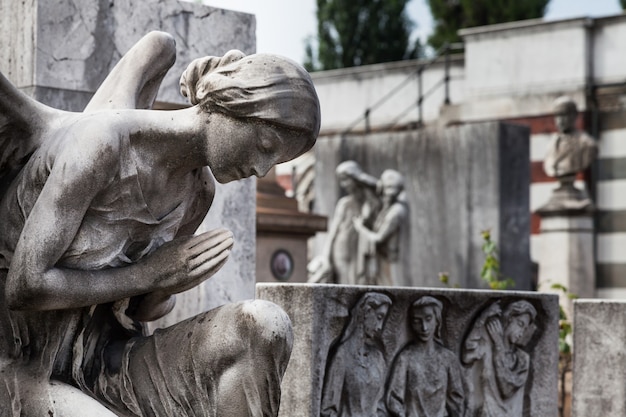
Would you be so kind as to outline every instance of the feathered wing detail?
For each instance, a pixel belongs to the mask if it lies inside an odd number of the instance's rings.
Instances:
[[[36,101],[20,91],[0,72],[0,199],[12,180],[27,161],[30,156],[40,145],[42,138],[41,132],[54,114],[61,112]]]
[[[116,109],[151,108],[155,100],[163,78],[174,63],[176,55],[174,38],[165,32],[151,32],[145,36],[126,53],[99,87],[84,111],[93,111],[107,109]],[[16,175],[26,163],[31,155],[40,145],[44,137],[43,133],[48,123],[63,112],[40,103],[18,90],[4,75],[0,73],[0,200]]]
[[[129,50],[116,65],[100,86],[85,109],[85,112],[107,109],[147,109],[151,108],[155,100],[161,83],[167,72],[175,62],[176,54],[174,37],[166,33],[154,31],[146,35]]]

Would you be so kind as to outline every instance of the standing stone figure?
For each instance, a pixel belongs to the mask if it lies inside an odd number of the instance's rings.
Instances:
[[[554,106],[555,116],[555,122],[558,132],[552,139],[548,148],[543,165],[545,173],[549,176],[556,178],[559,182],[559,187],[555,189],[551,198],[547,204],[542,210],[554,210],[571,208],[576,209],[583,209],[591,206],[592,202],[584,191],[575,187],[574,182],[577,174],[587,169],[596,158],[598,151],[596,142],[590,135],[575,128],[578,111],[575,103],[571,98],[563,96],[557,99]]]
[[[464,343],[463,363],[471,366],[469,384],[472,394],[467,397],[473,399],[468,405],[469,417],[522,417],[524,409],[524,394],[530,367],[530,355],[522,349],[527,344],[535,330],[534,320],[537,314],[536,310],[528,301],[520,300],[510,304],[502,311],[498,302],[491,305],[479,316]]]
[[[221,228],[192,237],[211,205],[217,185],[254,175],[263,176],[274,164],[292,159],[312,147],[318,134],[320,115],[318,100],[310,77],[299,65],[278,56],[258,54],[245,57],[240,51],[231,51],[222,57],[206,57],[192,62],[181,78],[181,90],[194,106],[176,111],[136,110],[151,108],[161,81],[175,60],[174,38],[167,34],[153,31],[137,43],[114,68],[82,114],[55,110],[27,98],[0,75],[0,169],[2,198],[0,202],[0,402],[3,416],[275,416],[278,412],[281,379],[287,364],[293,340],[289,318],[277,305],[259,300],[229,304],[146,336],[145,323],[167,314],[174,307],[174,295],[202,283],[225,263],[234,241],[231,232]]]
[[[445,348],[441,342],[442,302],[430,296],[423,296],[410,305],[408,318],[415,337],[397,356],[391,369],[386,396],[386,404],[390,417],[463,417],[465,409],[464,392],[459,361],[453,352]]]
[[[359,256],[361,244],[352,220],[361,216],[366,224],[371,224],[371,218],[375,215],[378,202],[375,193],[377,179],[364,172],[356,161],[344,161],[336,167],[336,175],[340,186],[347,194],[337,202],[326,241],[321,255],[312,260],[308,270],[312,270],[311,282],[326,282],[340,284],[360,284],[358,278],[363,275],[363,259]]]
[[[378,188],[382,202],[382,208],[377,215],[372,228],[368,227],[363,217],[354,218],[354,226],[362,240],[360,256],[364,263],[363,274],[359,280],[359,284],[372,285],[384,285],[388,286],[404,284],[404,269],[402,265],[401,252],[410,248],[403,248],[403,236],[409,236],[406,230],[408,219],[408,208],[404,191],[404,177],[397,171],[388,168],[382,173]]]
[[[392,303],[389,297],[380,293],[370,292],[363,295],[351,311],[348,323],[338,343],[331,350],[326,367],[326,372],[322,395],[321,412],[321,417],[376,417],[382,408],[382,403],[386,373],[386,365],[381,337],[383,327],[390,307]]]

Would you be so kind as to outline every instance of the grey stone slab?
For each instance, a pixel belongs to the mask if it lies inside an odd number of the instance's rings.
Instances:
[[[598,263],[596,266],[596,284],[597,288],[626,288],[626,263]]]
[[[540,240],[541,249],[538,261],[539,267],[539,286],[544,290],[548,289],[555,284],[560,284],[571,293],[582,298],[591,298],[595,296],[596,280],[595,274],[593,221],[590,213],[589,215],[567,216],[551,216],[542,218]],[[572,305],[572,300],[564,294],[561,294],[561,304],[570,318],[573,314]]]
[[[499,157],[499,170],[498,174],[499,182],[499,255],[504,274],[516,279],[522,270],[518,289],[530,289],[529,283],[523,281],[529,279],[528,270],[530,253],[525,250],[530,247],[530,220],[528,212],[530,205],[530,178],[529,149],[526,144],[528,143],[530,131],[519,126],[507,124],[500,124]]]
[[[133,0],[30,0],[26,2],[16,2],[12,0],[0,0],[0,31],[3,41],[0,50],[0,69],[18,88],[35,86],[93,93],[123,54],[145,34],[152,30],[160,30],[173,34],[177,43],[177,62],[163,81],[158,99],[162,102],[186,106],[187,102],[178,92],[179,76],[192,59],[208,55],[220,56],[231,49],[238,49],[247,54],[255,52],[256,38],[256,23],[254,15],[205,6],[193,2],[172,0],[153,1]]]
[[[340,161],[351,160],[358,162],[365,172],[378,177],[386,169],[396,169],[406,177],[405,188],[410,210],[410,250],[404,251],[408,253],[411,275],[405,277],[405,285],[424,286],[441,286],[437,276],[441,272],[448,272],[451,282],[463,287],[478,288],[484,287],[479,275],[484,259],[481,230],[489,229],[500,250],[502,273],[516,280],[516,289],[531,289],[531,268],[529,244],[530,214],[528,210],[530,177],[529,156],[529,130],[524,127],[494,123],[477,123],[445,128],[431,127],[414,131],[352,135],[318,141],[316,148],[315,213],[332,217],[335,205],[340,196],[334,169]]]
[[[350,392],[354,401],[359,382],[366,395],[356,406],[382,401],[388,411],[390,405],[389,394],[401,362],[398,355],[408,345],[417,350],[414,334],[407,319],[409,308],[416,300],[431,297],[441,302],[440,343],[437,348],[446,361],[414,359],[410,373],[436,363],[429,373],[411,388],[418,396],[435,383],[448,384],[443,390],[454,402],[469,410],[476,409],[483,398],[475,373],[480,366],[490,367],[485,358],[489,357],[486,336],[483,328],[482,338],[476,338],[481,328],[480,322],[489,323],[488,314],[500,310],[500,315],[490,316],[499,318],[504,334],[510,334],[508,323],[503,317],[512,305],[532,305],[537,315],[519,339],[515,348],[507,350],[518,366],[528,364],[526,372],[518,368],[518,386],[510,391],[510,401],[499,402],[507,406],[491,416],[557,416],[558,317],[559,319],[558,295],[532,292],[464,290],[388,287],[301,284],[257,284],[257,297],[279,304],[290,316],[294,330],[294,349],[283,381],[280,416],[298,417],[328,415],[321,408],[329,409],[329,386],[345,389],[335,391],[338,405],[347,400],[340,392]],[[352,351],[348,349],[358,333],[367,331],[353,322],[367,322],[357,319],[368,315],[361,307],[366,299],[389,300],[388,309],[382,312],[382,327],[370,349],[364,344]],[[337,374],[337,365],[342,361],[347,380],[342,384],[330,377]],[[484,352],[483,360],[472,361],[471,352]],[[449,406],[448,415],[458,415],[459,410]],[[442,367],[448,370],[453,379],[442,374]],[[450,385],[463,394],[452,395]],[[360,362],[368,371],[359,372]],[[437,405],[435,400],[428,400],[433,407]],[[440,394],[433,394],[433,398],[442,398]],[[498,401],[491,401],[490,406],[494,406]],[[381,371],[372,372],[375,367]]]
[[[574,352],[572,402],[572,417],[587,417],[591,416],[618,417],[626,415],[626,360],[626,300],[581,300],[574,301]]]

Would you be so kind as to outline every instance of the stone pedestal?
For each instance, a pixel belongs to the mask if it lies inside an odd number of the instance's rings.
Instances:
[[[347,400],[363,409],[363,404],[375,405],[382,395],[382,409],[394,408],[387,395],[396,381],[433,407],[447,397],[457,405],[458,415],[475,415],[482,404],[501,404],[511,409],[511,416],[557,416],[557,380],[559,316],[557,295],[537,292],[408,288],[395,287],[316,284],[256,284],[257,297],[279,304],[291,318],[294,334],[294,348],[282,384],[280,417],[307,417],[333,414],[329,411],[334,404],[345,413]],[[437,318],[430,316],[431,324],[438,321],[434,334],[436,355],[423,356],[418,340],[429,339],[428,335],[416,334],[415,305],[439,302]],[[494,347],[498,327],[502,332],[499,337],[508,339],[502,351],[514,358],[500,374],[517,380],[505,401],[493,390],[496,378],[485,369],[493,371]],[[399,371],[401,358],[408,358],[410,363],[408,372],[426,372],[427,378],[419,377],[419,383],[409,384]],[[359,344],[359,338],[376,333],[368,342]],[[361,411],[351,415],[371,416],[377,413]],[[535,313],[532,319],[524,315],[528,308]],[[493,337],[488,335],[486,327],[492,328]],[[490,326],[495,321],[500,321],[500,326]],[[463,414],[463,403],[469,409]]]
[[[566,288],[568,292],[582,298],[593,298],[595,294],[594,230],[592,213],[588,211],[570,210],[563,210],[556,212],[540,211],[541,219],[541,241],[542,249],[539,260],[539,289],[544,290],[549,290],[553,284],[559,284]],[[572,301],[561,291],[561,303],[570,318],[572,311]]]
[[[572,417],[588,417],[592,416],[619,417],[626,415],[626,343],[626,301],[604,300],[575,300],[574,305],[574,350],[572,408]]]

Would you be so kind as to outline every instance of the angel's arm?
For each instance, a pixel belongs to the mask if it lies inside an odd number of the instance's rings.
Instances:
[[[99,270],[81,270],[57,267],[57,264],[73,240],[94,197],[110,180],[109,174],[116,161],[110,149],[105,152],[91,141],[92,146],[72,147],[57,156],[49,176],[24,226],[12,260],[6,283],[7,305],[12,309],[45,310],[75,308],[108,302],[160,290],[172,293],[182,291],[202,281],[226,260],[233,236],[227,236],[229,232],[216,236],[202,235],[175,240],[161,247],[150,256],[134,264],[124,267]]]
[[[168,314],[175,307],[176,297],[170,293],[162,291],[153,291],[153,292],[136,297],[131,302],[127,314],[133,318],[140,321],[154,321]],[[205,185],[194,200],[194,207],[189,211],[189,215],[184,219],[176,237],[181,237],[193,235],[202,222],[213,200],[215,192],[214,180],[206,167],[201,173],[201,183]]]
[[[400,204],[395,204],[386,214],[383,221],[375,231],[368,229],[363,223],[363,219],[359,218],[355,219],[354,224],[357,231],[369,241],[377,244],[384,241],[399,229],[403,220],[406,216],[406,209]]]

